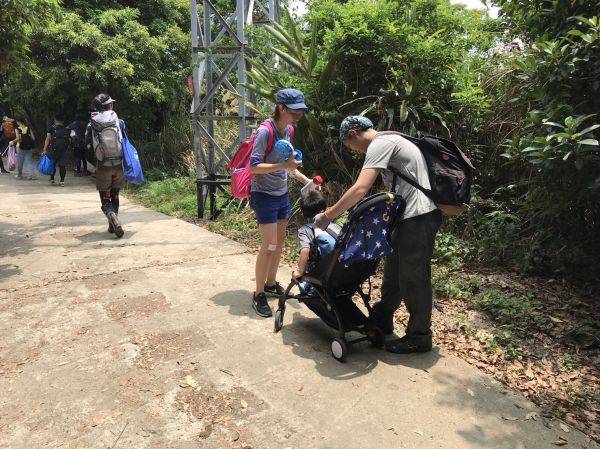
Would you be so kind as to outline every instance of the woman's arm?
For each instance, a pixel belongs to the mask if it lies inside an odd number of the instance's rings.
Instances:
[[[51,138],[51,133],[47,133],[42,152],[42,154],[45,154],[48,148]]]
[[[252,174],[265,174],[273,172],[279,170],[283,169],[292,171],[297,169],[302,163],[301,161],[296,161],[292,156],[287,160],[283,162],[279,163],[267,163],[263,162],[249,168]]]

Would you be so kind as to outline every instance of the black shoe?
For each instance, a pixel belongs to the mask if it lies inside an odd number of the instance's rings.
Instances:
[[[121,225],[118,220],[117,214],[113,211],[108,211],[107,216],[109,223],[109,233],[110,231],[110,227],[111,225],[113,229],[115,234],[118,238],[121,238],[124,234],[124,232]]]
[[[265,293],[258,293],[260,294],[253,293],[252,304],[254,309],[259,316],[266,317],[272,317],[272,310],[268,304],[267,299]]]
[[[432,347],[431,342],[427,343],[420,342],[418,343],[404,336],[404,337],[388,342],[385,345],[386,350],[389,352],[401,354],[419,353],[423,353],[431,351]]]
[[[277,282],[269,287],[266,283],[264,289],[265,294],[269,294],[270,295],[279,297],[285,293],[285,289]]]

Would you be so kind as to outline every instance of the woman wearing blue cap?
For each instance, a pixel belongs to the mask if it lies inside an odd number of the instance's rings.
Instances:
[[[250,161],[252,176],[250,204],[256,215],[261,238],[261,246],[257,257],[255,269],[256,287],[252,300],[253,308],[259,316],[270,317],[272,313],[267,301],[266,294],[278,296],[284,293],[283,288],[276,280],[287,224],[291,214],[291,208],[288,196],[288,172],[296,179],[305,184],[310,180],[297,170],[302,162],[295,159],[293,154],[286,160],[279,153],[268,148],[269,142],[276,142],[281,139],[290,141],[293,134],[293,127],[301,118],[307,107],[304,102],[304,94],[297,89],[286,88],[278,91],[276,95],[276,103],[272,116],[256,129]]]

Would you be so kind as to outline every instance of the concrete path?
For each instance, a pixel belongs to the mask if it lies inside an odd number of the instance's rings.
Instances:
[[[20,181],[2,174],[0,184],[0,448],[120,448],[124,449],[167,448],[325,449],[468,448],[598,448],[597,444],[572,428],[567,434],[556,422],[535,415],[536,407],[459,359],[437,349],[426,355],[393,355],[361,343],[354,347],[345,365],[330,357],[331,331],[305,307],[291,301],[281,333],[273,334],[273,319],[259,319],[250,308],[254,255],[244,246],[180,220],[174,219],[122,200],[125,236],[119,241],[105,231],[107,227],[91,179],[67,177],[67,188],[50,186],[44,177],[36,181]],[[290,268],[281,268],[280,281],[289,279]]]

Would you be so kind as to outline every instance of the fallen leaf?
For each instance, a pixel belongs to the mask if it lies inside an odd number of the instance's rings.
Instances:
[[[531,412],[526,415],[525,419],[528,420],[532,419],[533,420],[537,420],[538,415],[537,412]]]
[[[191,375],[187,375],[185,378],[185,382],[190,386],[194,388],[196,388],[198,385]]]
[[[553,442],[553,444],[559,446],[563,446],[567,444],[568,442],[567,440],[561,437],[559,437],[559,439]]]
[[[510,416],[502,416],[502,419],[509,421],[517,421],[519,418],[518,417]]]
[[[242,408],[246,408],[248,407],[248,403],[244,400],[242,398],[241,402],[240,400]]]
[[[471,389],[467,389],[467,393],[471,396],[474,397],[475,395],[475,394]]]
[[[569,433],[570,431],[569,427],[567,425],[563,423],[559,423],[559,427],[566,433]]]
[[[419,430],[415,430],[413,431],[415,434],[419,434],[417,435],[423,436],[423,432]]]

